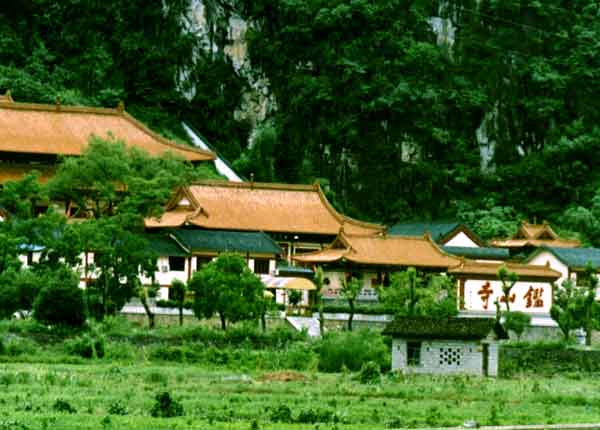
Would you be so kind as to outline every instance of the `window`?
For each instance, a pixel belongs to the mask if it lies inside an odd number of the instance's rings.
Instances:
[[[180,257],[170,256],[169,259],[169,267],[170,271],[185,271],[185,257]]]
[[[421,342],[407,342],[407,366],[419,366],[421,363]]]
[[[442,366],[460,366],[462,359],[462,349],[457,347],[447,347],[443,348],[440,348],[439,365]]]
[[[259,274],[268,274],[269,272],[269,259],[255,259],[254,262],[254,273]]]
[[[212,257],[205,257],[197,256],[196,259],[196,270],[201,270],[204,266],[212,261]]]

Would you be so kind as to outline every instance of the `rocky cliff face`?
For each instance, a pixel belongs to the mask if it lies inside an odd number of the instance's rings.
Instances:
[[[189,16],[190,30],[201,38],[203,48],[208,52],[212,52],[218,55],[225,55],[230,59],[236,72],[248,81],[250,90],[245,93],[238,108],[234,113],[235,119],[249,122],[255,130],[264,121],[268,113],[274,109],[276,105],[274,98],[269,92],[268,81],[264,76],[259,76],[252,68],[248,55],[248,50],[245,37],[249,27],[247,22],[230,10],[226,10],[215,2],[210,0],[193,0]],[[214,35],[225,35],[225,38]]]

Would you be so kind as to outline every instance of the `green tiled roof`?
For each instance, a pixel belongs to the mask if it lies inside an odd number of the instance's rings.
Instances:
[[[392,235],[413,236],[422,236],[428,231],[434,241],[438,241],[445,236],[461,225],[459,222],[437,222],[433,221],[431,222],[406,222],[395,224],[388,229],[388,234]]]
[[[173,231],[173,235],[187,248],[192,252],[227,252],[277,254],[281,254],[282,251],[278,244],[266,234],[262,232],[247,232],[216,230],[186,229],[178,229]]]
[[[383,334],[397,337],[413,339],[433,339],[478,340],[486,337],[493,329],[495,321],[493,318],[449,318],[441,319],[425,317],[397,317],[384,328]]]
[[[185,249],[180,246],[177,242],[170,237],[163,234],[158,233],[156,234],[146,234],[145,237],[148,240],[150,248],[155,251],[156,254],[160,256],[187,256],[188,254]]]
[[[281,264],[277,266],[277,272],[278,276],[284,276],[282,277],[288,276],[297,277],[314,278],[314,272],[310,269],[305,267],[299,266],[292,266],[285,264]]]
[[[580,269],[584,269],[590,263],[594,269],[600,268],[600,248],[567,248],[549,247],[543,246],[534,255],[544,250],[546,250],[555,255],[558,259],[571,268]]]
[[[447,246],[443,246],[442,249],[449,254],[475,259],[496,260],[507,260],[510,256],[509,250],[504,248],[484,247],[465,247]]]

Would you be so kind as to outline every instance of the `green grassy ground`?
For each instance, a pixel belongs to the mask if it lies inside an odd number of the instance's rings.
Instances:
[[[185,429],[331,429],[382,429],[400,427],[452,426],[461,424],[468,419],[475,419],[483,425],[502,424],[600,422],[600,393],[597,389],[600,378],[568,379],[561,377],[546,379],[535,378],[502,380],[463,377],[451,378],[420,376],[410,377],[384,376],[379,384],[361,385],[352,374],[327,374],[307,372],[241,373],[180,364],[160,365],[145,363],[122,365],[90,361],[80,365],[11,363],[0,365],[0,429]],[[150,414],[155,395],[166,390],[183,405],[185,416],[176,418],[152,418]],[[69,403],[77,412],[57,412],[53,407],[59,399]],[[285,406],[290,408],[292,422],[276,422],[276,415],[286,420]],[[293,381],[282,381],[287,375]],[[115,410],[127,415],[115,415]]]

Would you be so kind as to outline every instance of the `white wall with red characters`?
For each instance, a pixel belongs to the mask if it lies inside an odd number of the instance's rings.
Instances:
[[[549,314],[552,303],[552,285],[548,282],[533,282],[519,281],[512,287],[509,297],[509,305],[511,311],[519,311],[536,314]],[[463,303],[464,311],[495,312],[495,303],[496,299],[500,302],[502,311],[506,311],[506,307],[502,291],[502,284],[500,281],[488,280],[478,280],[468,279],[464,281],[464,287],[460,287]]]

